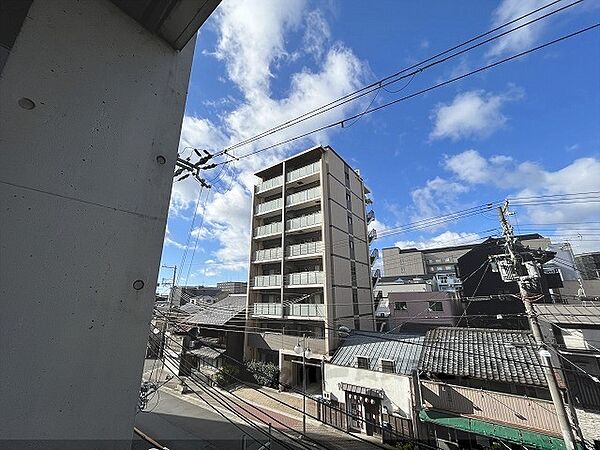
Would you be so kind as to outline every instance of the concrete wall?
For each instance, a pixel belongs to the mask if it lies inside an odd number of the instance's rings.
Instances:
[[[332,398],[342,403],[345,403],[345,392],[338,387],[340,382],[376,389],[383,389],[384,393],[384,397],[381,405],[387,407],[390,413],[394,413],[406,418],[412,417],[412,395],[411,378],[408,376],[400,375],[336,365],[326,363],[324,366],[324,391],[332,394]]]
[[[0,435],[4,439],[120,439],[123,448],[129,448],[157,275],[194,43],[178,53],[137,24],[109,1],[35,0],[0,77],[0,150],[4,158],[0,167],[0,202],[2,209],[0,252],[2,313],[0,317],[0,360],[2,364]],[[17,101],[24,96],[37,105],[32,111],[21,108]],[[143,282],[143,289],[133,289],[136,280]],[[165,164],[158,164],[157,156],[166,158]]]
[[[447,295],[445,292],[427,292],[423,293],[411,292],[393,293],[388,295],[390,315],[388,320],[390,329],[394,329],[404,323],[407,325],[413,324],[417,324],[434,327],[434,326],[455,325],[462,311],[462,306],[460,301]],[[443,311],[429,311],[429,301],[438,301],[442,303]],[[395,302],[405,302],[407,309],[403,310],[395,310]]]
[[[397,292],[432,292],[432,285],[425,283],[407,283],[403,284],[397,283],[391,284],[384,283],[376,285],[376,291],[381,291],[384,298],[388,297],[390,293]]]
[[[594,441],[600,441],[600,412],[580,409],[576,409],[576,414],[581,432],[588,448],[594,448]]]
[[[383,268],[384,276],[398,276],[415,275],[413,276],[423,275],[426,273],[424,265],[422,253],[417,251],[408,253],[400,253],[400,249],[396,248],[385,248],[383,251]]]

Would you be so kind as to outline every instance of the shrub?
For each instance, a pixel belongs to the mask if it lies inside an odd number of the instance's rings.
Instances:
[[[228,365],[224,365],[218,373],[214,375],[214,381],[221,387],[225,387],[233,383],[235,379],[231,377],[237,377],[239,373],[239,368],[234,366]]]
[[[253,360],[245,361],[245,366],[247,370],[253,377],[256,383],[263,386],[277,388],[279,384],[279,375],[280,373],[279,368],[275,363]]]

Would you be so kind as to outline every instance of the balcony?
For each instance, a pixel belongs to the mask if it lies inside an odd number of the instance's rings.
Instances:
[[[286,220],[286,230],[291,232],[296,231],[310,231],[321,228],[322,216],[320,212],[310,214]]]
[[[278,350],[282,349],[294,352],[294,347],[298,344],[299,336],[287,335],[276,333],[265,332],[260,334],[253,333],[248,335],[248,341],[250,346],[256,348],[261,348],[274,350]],[[307,347],[309,347],[312,353],[324,355],[327,354],[325,344],[325,340],[322,338],[307,338]]]
[[[263,262],[280,260],[282,257],[282,250],[280,246],[275,248],[266,249],[260,250],[255,250],[253,262]]]
[[[256,186],[256,193],[261,194],[271,191],[275,190],[283,185],[283,175],[281,175],[265,181],[261,183]]]
[[[447,411],[465,417],[525,428],[538,430],[555,435],[560,435],[560,426],[552,402],[550,401],[484,390],[428,381],[421,382],[423,400],[426,407],[442,411]]]
[[[302,205],[306,203],[314,200],[319,202],[321,195],[321,188],[318,186],[316,186],[311,188],[300,191],[293,194],[288,195],[286,199],[286,204],[288,207]]]
[[[316,241],[312,242],[291,245],[286,248],[286,258],[291,259],[303,259],[307,257],[314,256],[322,255],[323,251],[323,241]]]
[[[320,271],[311,271],[305,272],[291,273],[287,275],[286,280],[286,286],[319,286],[323,285],[324,276],[324,272]]]
[[[281,287],[282,279],[282,275],[260,275],[254,277],[252,287],[256,289],[257,288],[277,288]]]
[[[282,208],[283,204],[281,197],[273,200],[257,204],[256,207],[255,215],[260,216],[265,215],[269,213],[278,212]]]
[[[377,240],[377,231],[374,229],[372,229],[368,234],[368,243],[371,244],[376,238]]]
[[[286,179],[288,183],[295,182],[295,181],[303,179],[312,175],[319,174],[320,170],[320,161],[299,168],[291,171],[287,173]]]
[[[279,303],[254,303],[253,306],[253,316],[280,317],[282,316],[282,305]]]
[[[312,318],[321,318],[325,317],[325,304],[291,304],[288,310],[287,315],[291,317]]]
[[[371,210],[366,214],[366,218],[367,224],[370,224],[374,219],[375,221],[375,212],[372,210]]]
[[[257,227],[254,234],[255,238],[263,238],[272,237],[276,235],[281,234],[282,230],[282,222],[276,222],[266,225]]]

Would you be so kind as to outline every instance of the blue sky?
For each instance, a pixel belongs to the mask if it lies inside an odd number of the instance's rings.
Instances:
[[[214,189],[200,192],[195,223],[193,219],[200,186],[190,179],[174,184],[162,264],[180,266],[179,284],[213,284],[221,280],[246,280],[249,238],[250,188],[256,181],[251,173],[285,156],[318,143],[332,145],[351,165],[359,169],[373,193],[377,218],[373,226],[381,232],[417,220],[516,195],[547,195],[600,190],[600,33],[597,29],[525,57],[366,116],[347,129],[336,128],[207,173],[207,179],[214,179]],[[257,1],[224,0],[198,34],[179,151],[187,156],[189,146],[216,151],[294,117],[547,3],[538,1],[462,2]],[[381,90],[372,104],[376,106],[597,22],[599,9],[590,0],[417,75],[399,94]],[[600,248],[598,224],[564,225],[600,220],[599,203],[515,207],[514,222],[519,232],[542,230],[558,241],[569,240],[577,252]],[[438,227],[393,235],[377,241],[378,247],[448,245],[472,242],[493,233],[498,224],[494,212]],[[365,110],[372,95],[235,151],[243,154]],[[160,280],[170,277],[170,269],[161,269]],[[390,90],[402,88],[405,83],[389,86]],[[546,11],[568,4],[563,1]]]

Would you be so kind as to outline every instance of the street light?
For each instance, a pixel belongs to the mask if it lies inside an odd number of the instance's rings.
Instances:
[[[299,340],[294,348],[295,354],[302,354],[303,380],[303,435],[306,435],[306,358],[310,358],[312,354],[310,348],[307,348],[306,343],[306,334],[303,334],[302,339],[302,346]]]

